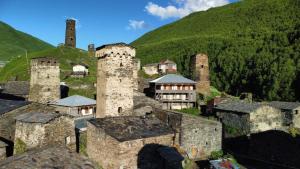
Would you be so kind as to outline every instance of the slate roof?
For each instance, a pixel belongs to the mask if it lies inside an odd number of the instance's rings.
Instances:
[[[219,105],[216,105],[215,109],[219,110],[235,112],[248,113],[250,113],[254,111],[262,106],[268,105],[267,104],[259,102],[255,102],[249,103],[251,102],[235,101],[228,101],[228,102],[217,104]]]
[[[138,139],[158,136],[170,134],[174,134],[173,133],[172,129],[158,119],[154,117],[150,117],[128,116],[124,116],[122,117],[110,117],[93,119],[89,120],[89,122],[98,128],[104,129],[105,133],[109,135],[117,140],[121,142],[130,140],[134,140]]]
[[[277,101],[273,101],[268,104],[276,108],[286,110],[293,110],[299,108],[300,108],[300,102],[289,102]]]
[[[29,123],[40,123],[45,124],[62,115],[58,113],[43,113],[29,112],[31,113],[22,114],[16,117],[15,119],[18,121]]]
[[[107,47],[120,46],[124,46],[132,48],[134,48],[134,47],[123,42],[119,42],[121,43],[106,44],[96,48],[96,50],[100,50]]]
[[[79,129],[83,129],[87,127],[87,121],[95,118],[92,116],[86,116],[88,117],[79,118],[74,121],[75,125],[75,128]]]
[[[29,93],[29,82],[27,81],[9,81],[5,84],[3,92],[2,93],[14,95],[28,95]]]
[[[177,64],[175,62],[168,59],[165,59],[161,61],[160,64]]]
[[[161,77],[151,81],[149,82],[151,83],[165,84],[163,83],[171,84],[196,84],[196,82],[192,80],[186,78],[180,75],[172,74],[168,74],[166,75]]]
[[[30,103],[26,101],[22,101],[8,100],[0,99],[0,115],[4,114],[11,111],[24,106],[29,104]]]
[[[66,97],[66,98],[55,101],[51,103],[50,104],[54,105],[70,107],[75,107],[91,105],[96,105],[96,100],[91,99],[83,96],[78,95],[74,95],[72,96]]]

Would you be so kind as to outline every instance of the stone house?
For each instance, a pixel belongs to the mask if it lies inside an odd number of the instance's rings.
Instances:
[[[163,109],[179,109],[195,107],[196,105],[196,82],[193,81],[182,76],[174,74],[169,74],[162,77],[156,79],[149,82],[150,87],[150,91],[148,95],[156,100],[160,101],[163,105]]]
[[[166,59],[164,60],[162,60],[158,65],[158,72],[162,74],[171,73],[176,73],[177,71],[177,64],[173,61]]]
[[[289,102],[277,101],[273,101],[269,103],[269,105],[279,109],[282,111],[284,118],[284,124],[287,126],[292,126],[298,128],[300,128],[300,103],[298,102]]]
[[[159,73],[158,70],[158,63],[150,63],[152,64],[147,64],[142,67],[143,71],[148,75],[153,76],[151,75],[155,75]]]
[[[96,110],[96,100],[95,100],[85,97],[77,95],[73,95],[50,103],[50,105],[55,107],[57,111],[75,116],[91,116],[89,115],[95,116]]]
[[[2,141],[0,139],[0,161],[6,158],[7,154],[7,151],[6,150],[8,145]]]
[[[168,110],[156,109],[153,111],[156,117],[169,126],[177,133],[175,139],[175,146],[177,147],[185,154],[191,159],[200,160],[207,159],[211,154],[212,152],[222,150],[222,124],[217,121],[206,119],[202,117],[187,114]]]
[[[88,65],[81,63],[79,64],[74,64],[72,67],[72,72],[71,77],[75,77],[80,78],[87,76],[89,74],[88,67],[89,69]]]
[[[283,116],[280,110],[267,104],[267,103],[254,102],[232,101],[227,101],[229,102],[221,103],[214,107],[214,112],[215,110],[217,118],[223,123],[225,134],[227,129],[233,129],[237,131],[236,135],[246,135],[254,133],[257,133],[269,130],[284,130],[284,123]]]
[[[174,133],[173,130],[156,118],[152,117],[124,116],[122,117],[110,117],[93,119],[88,122],[87,137],[87,150],[88,156],[99,164],[105,169],[117,169],[124,168],[128,169],[147,168],[163,168],[160,159],[158,158],[157,151],[161,146],[173,146]]]
[[[53,113],[47,112],[49,113],[27,113],[17,116],[16,119],[15,144],[17,140],[23,142],[26,146],[26,150],[31,149],[37,147],[43,147],[47,145],[63,145],[75,151],[76,145],[75,128],[74,121],[71,117],[67,115],[63,115],[59,113]],[[14,153],[18,150],[14,149]]]

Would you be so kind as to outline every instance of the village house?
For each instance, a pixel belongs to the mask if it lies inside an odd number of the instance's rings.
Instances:
[[[272,101],[268,104],[270,105],[281,110],[283,114],[284,118],[284,123],[286,126],[297,127],[295,128],[300,128],[300,103],[298,102],[290,102],[276,101]]]
[[[26,146],[26,150],[38,147],[43,147],[49,145],[62,145],[67,147],[74,151],[76,150],[76,143],[75,130],[74,119],[68,115],[64,115],[59,113],[55,113],[47,112],[45,113],[31,112],[29,113],[25,113],[20,115],[16,117],[15,143],[14,150],[14,154],[18,152],[18,145],[16,144],[22,143]]]
[[[150,89],[149,96],[163,103],[163,109],[177,109],[190,108],[195,107],[196,103],[196,82],[193,81],[182,76],[174,74],[169,74],[149,82],[150,86]]]
[[[265,103],[257,102],[247,102],[236,100],[238,101],[229,101],[219,104],[214,107],[214,111],[216,112],[216,115],[219,119],[224,125],[225,133],[230,134],[234,134],[226,132],[229,130],[233,130],[236,131],[235,135],[246,135],[254,133],[257,133],[270,130],[284,130],[284,124],[283,116],[280,110]]]
[[[81,63],[79,64],[74,64],[72,67],[72,72],[71,77],[81,78],[87,76],[89,74],[88,67],[89,69],[88,65]]]
[[[174,134],[173,130],[156,118],[152,117],[124,116],[122,117],[109,117],[89,120],[88,124],[87,135],[87,148],[88,156],[93,160],[99,163],[105,169],[118,169],[122,168],[133,169],[149,167],[150,168],[163,168],[161,161],[157,154],[157,149],[163,146],[172,146]]]
[[[90,115],[95,116],[96,110],[96,100],[91,99],[86,97],[77,95],[73,95],[50,103],[50,105],[55,107],[57,111],[75,116],[88,116]]]
[[[177,72],[177,67],[176,63],[170,60],[166,59],[164,60],[162,60],[158,65],[158,72],[162,74],[175,73]]]
[[[147,64],[142,67],[143,71],[148,75],[150,75],[150,76],[158,74],[158,63],[150,63],[152,64]]]

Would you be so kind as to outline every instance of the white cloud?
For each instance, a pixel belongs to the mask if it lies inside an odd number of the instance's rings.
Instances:
[[[134,30],[146,28],[147,26],[145,22],[146,21],[140,20],[142,21],[134,20],[129,20],[129,27],[128,25],[127,29],[133,29]]]
[[[147,12],[152,15],[160,17],[161,19],[174,18],[181,18],[193,12],[199,11],[203,11],[213,7],[221,6],[229,3],[229,0],[175,0],[175,5],[169,5],[165,7],[160,6],[151,2],[148,3],[146,7],[145,7]]]

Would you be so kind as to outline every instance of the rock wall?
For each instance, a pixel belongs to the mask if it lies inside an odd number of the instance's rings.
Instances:
[[[97,76],[97,110],[96,117],[114,116],[118,116],[131,115],[133,108],[133,91],[134,87],[133,68],[133,59],[135,55],[135,49],[127,46],[112,46],[95,51],[98,58]]]
[[[34,102],[43,103],[43,104],[60,99],[60,73],[59,64],[57,60],[53,58],[37,58],[31,60],[31,68],[30,87],[29,96],[28,100]]]

